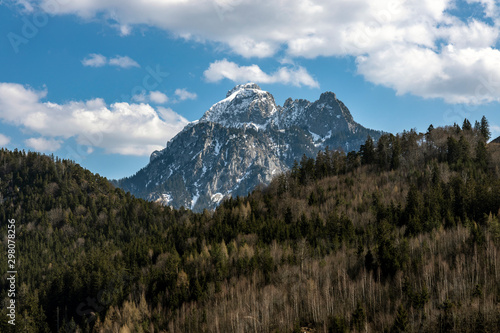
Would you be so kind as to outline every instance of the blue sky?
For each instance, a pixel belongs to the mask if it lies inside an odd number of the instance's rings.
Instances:
[[[307,1],[216,0],[194,1],[151,0],[141,1],[85,0],[0,0],[0,146],[40,151],[72,159],[94,172],[113,179],[131,175],[147,164],[151,151],[162,148],[189,121],[197,120],[234,85],[252,81],[273,94],[279,105],[288,97],[316,100],[323,91],[332,91],[348,106],[356,121],[367,127],[395,133],[411,127],[424,132],[431,123],[435,126],[462,123],[464,116],[473,121],[487,115],[494,136],[500,135],[500,53],[498,46],[500,19],[498,7],[494,0],[451,1],[447,0],[397,0],[392,2],[367,0]]]

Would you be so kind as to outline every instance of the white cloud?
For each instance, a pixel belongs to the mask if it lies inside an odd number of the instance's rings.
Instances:
[[[259,42],[250,38],[246,38],[242,36],[238,36],[238,38],[235,38],[228,41],[229,46],[237,53],[242,55],[246,57],[260,57],[260,58],[273,56],[279,48],[277,44],[264,41]]]
[[[105,56],[98,54],[89,54],[89,56],[82,60],[82,64],[85,66],[92,67],[101,67],[106,65],[107,63],[107,59]]]
[[[47,139],[42,137],[38,138],[32,138],[25,140],[25,144],[29,147],[32,148],[37,151],[42,152],[52,152],[56,151],[61,148],[62,140],[51,139]]]
[[[215,0],[205,1],[195,0],[167,1],[101,0],[65,1],[64,6],[50,6],[53,0],[19,0],[30,5],[39,4],[51,14],[73,14],[86,18],[110,18],[123,34],[128,34],[134,26],[145,24],[167,30],[174,36],[199,42],[213,41],[245,57],[269,57],[282,53],[291,58],[301,57],[314,58],[321,56],[355,56],[360,65],[358,72],[371,82],[393,88],[400,93],[407,92],[425,97],[438,97],[452,103],[461,102],[474,103],[492,101],[500,101],[498,89],[486,89],[489,92],[478,98],[476,91],[485,77],[490,77],[495,82],[500,82],[500,73],[490,65],[500,61],[497,45],[500,27],[499,2],[494,0],[467,0],[463,2],[451,0],[294,0],[280,1],[258,0]],[[419,79],[413,85],[402,73],[414,74],[423,69],[425,79]],[[248,68],[243,70],[259,77],[267,77],[257,68]],[[483,13],[468,12],[467,5],[481,5]],[[451,9],[461,6],[462,17],[453,16]],[[413,55],[429,55],[431,59],[409,59]],[[395,50],[403,52],[402,59],[398,59],[394,54]],[[453,47],[455,55],[448,54],[449,45]],[[401,71],[400,75],[391,72],[396,68]],[[435,93],[430,93],[433,87],[439,87]],[[420,60],[431,67],[425,69]],[[448,82],[452,83],[449,88],[442,86]],[[470,55],[477,61],[471,63]],[[446,60],[452,60],[452,64],[446,64]]]
[[[135,61],[129,57],[127,56],[116,56],[116,57],[109,59],[109,64],[113,66],[117,66],[122,68],[139,67],[141,66]]]
[[[490,124],[491,138],[491,140],[495,140],[496,138],[500,137],[500,126],[499,126],[495,124]]]
[[[164,109],[156,110],[148,104],[115,103],[108,106],[102,99],[96,99],[85,101],[74,101],[62,104],[41,101],[46,95],[46,91],[38,91],[13,83],[0,83],[0,119],[8,123],[23,127],[32,132],[39,134],[40,138],[29,139],[26,144],[34,148],[55,149],[58,144],[62,145],[68,138],[74,138],[78,144],[90,151],[95,148],[102,148],[108,153],[114,153],[126,155],[148,155],[154,150],[163,148],[166,141],[173,137],[189,122],[185,119],[171,110],[168,117],[164,116]]]
[[[167,102],[168,100],[168,96],[163,93],[159,91],[151,91],[149,94],[149,98],[151,102],[158,104],[163,104]]]
[[[126,36],[130,35],[131,31],[131,30],[130,26],[126,25],[120,25],[119,27],[120,35],[122,36]]]
[[[10,138],[2,134],[0,134],[0,146],[4,147],[10,143]]]
[[[296,86],[300,86],[319,87],[319,85],[303,67],[290,68],[286,67],[281,67],[275,72],[271,74],[268,74],[262,71],[259,66],[255,65],[245,66],[240,66],[233,62],[224,59],[210,64],[209,68],[204,71],[204,77],[209,82],[217,82],[225,78],[237,82],[242,82],[273,83],[290,84]]]
[[[467,25],[462,23],[457,23],[451,26],[445,27],[438,30],[437,35],[446,40],[450,44],[459,49],[470,48],[480,49],[481,48],[485,48],[495,44],[499,35],[499,31],[498,27],[491,26],[483,22],[473,19]]]
[[[140,93],[140,94],[133,95],[131,99],[136,102],[142,103],[146,103],[148,100],[148,96],[144,93]]]
[[[132,96],[132,100],[136,102],[142,103],[146,103],[148,102],[156,104],[164,104],[170,101],[173,103],[176,103],[180,101],[184,101],[190,99],[196,99],[198,94],[190,92],[184,88],[182,89],[176,89],[174,93],[176,98],[171,101],[169,97],[165,94],[159,91],[152,91],[148,94],[144,92],[143,93]]]
[[[156,104],[163,104],[168,103],[169,99],[167,95],[159,91],[152,91],[148,94],[145,92],[132,96],[132,100],[136,102],[142,103],[146,103],[150,102]]]
[[[456,49],[452,46],[445,47],[439,52],[414,46],[405,48],[401,47],[394,47],[383,52],[379,52],[368,56],[358,57],[358,69],[369,81],[376,82],[395,89],[399,95],[409,93],[427,98],[442,98],[449,103],[463,103],[476,104],[500,101],[500,51],[491,48],[475,49],[471,48],[465,49]]]
[[[184,87],[183,89],[176,89],[175,91],[175,95],[180,99],[178,100],[182,101],[190,99],[193,100],[197,98],[197,95],[198,94],[187,91]]]
[[[122,68],[141,67],[138,63],[129,57],[127,56],[120,56],[118,55],[113,58],[108,59],[104,55],[92,53],[87,57],[82,60],[82,65],[90,67],[102,67],[106,65],[116,66]]]
[[[184,121],[184,118],[178,114],[170,108],[160,107],[159,106],[157,110],[160,115],[161,119],[168,123],[175,123]]]

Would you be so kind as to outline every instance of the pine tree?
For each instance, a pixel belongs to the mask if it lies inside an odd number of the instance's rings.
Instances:
[[[458,162],[460,155],[460,151],[458,146],[458,142],[451,136],[449,136],[447,140],[447,159],[449,164],[452,165]]]
[[[427,133],[425,133],[430,135],[433,130],[434,130],[434,126],[431,124],[430,124],[427,130]]]
[[[459,155],[459,160],[463,163],[465,163],[469,161],[470,159],[470,150],[469,143],[462,134],[461,136],[458,143]]]
[[[388,135],[382,135],[377,142],[376,155],[377,164],[383,169],[387,169],[390,165],[390,160],[391,154],[389,146],[390,136]]]
[[[401,305],[399,305],[394,323],[391,332],[396,333],[398,333],[407,332],[408,328],[408,314],[405,308]]]
[[[465,118],[462,126],[462,130],[466,131],[470,131],[472,130],[472,126],[468,119]]]
[[[489,125],[488,121],[484,115],[481,119],[480,126],[480,132],[485,141],[487,141],[490,139],[491,135],[491,133],[489,129]]]
[[[485,170],[488,165],[488,153],[485,142],[481,140],[477,142],[477,144],[475,161],[478,167],[484,170]]]
[[[374,163],[375,159],[375,150],[373,140],[370,135],[369,137],[368,135],[366,142],[365,140],[365,144],[360,146],[361,160],[362,164],[370,164]]]
[[[399,168],[400,164],[401,145],[399,136],[394,136],[392,142],[392,148],[391,165],[391,169],[394,170]]]

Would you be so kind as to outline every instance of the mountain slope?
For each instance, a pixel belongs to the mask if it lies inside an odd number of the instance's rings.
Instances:
[[[212,213],[196,214],[189,210],[177,210],[133,197],[72,162],[58,160],[34,153],[0,150],[0,215],[5,223],[0,224],[0,234],[7,235],[8,219],[16,220],[16,327],[8,324],[8,308],[0,306],[0,332],[57,332],[101,332],[277,332],[306,331],[375,332],[498,332],[500,327],[500,280],[498,276],[500,264],[500,156],[490,154],[499,146],[490,143],[475,129],[464,130],[454,127],[431,129],[426,134],[409,131],[397,136],[385,134],[372,146],[366,144],[354,163],[345,154],[331,151],[319,154],[316,159],[303,159],[300,166],[274,179],[268,187],[256,190],[247,196],[226,200]],[[0,279],[0,297],[7,301],[8,279]],[[8,272],[7,260],[1,260],[0,269]],[[0,241],[6,250],[8,237],[4,236]],[[388,156],[400,163],[386,163]]]
[[[318,101],[296,100],[288,99],[283,106],[276,105],[274,98],[270,93],[262,90],[255,84],[249,83],[236,86],[226,94],[226,98],[213,105],[199,121],[189,124],[176,136],[168,142],[165,149],[153,153],[149,164],[132,177],[119,180],[117,185],[137,196],[156,201],[178,208],[182,206],[198,211],[215,208],[224,197],[231,196],[245,195],[259,184],[268,184],[274,176],[291,168],[295,160],[300,160],[303,155],[311,157],[327,147],[332,149],[357,150],[369,134],[376,140],[382,132],[367,129],[355,122],[347,107],[330,92],[322,93]]]

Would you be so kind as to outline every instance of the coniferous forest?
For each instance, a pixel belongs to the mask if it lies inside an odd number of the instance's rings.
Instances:
[[[185,209],[176,210],[134,197],[70,161],[24,151],[0,151],[0,210],[2,253],[7,249],[7,219],[16,219],[17,263],[16,326],[9,325],[5,303],[8,280],[0,279],[0,332],[404,332],[500,332],[500,143],[491,142],[488,121],[483,117],[482,121],[440,128],[429,127],[425,134],[410,130],[397,135],[384,134],[376,143],[369,137],[359,150],[347,153],[326,149],[313,158],[303,157],[288,173],[277,176],[269,186],[259,188],[247,196],[225,200],[215,211],[197,214]],[[6,259],[0,262],[1,273],[8,271]]]

